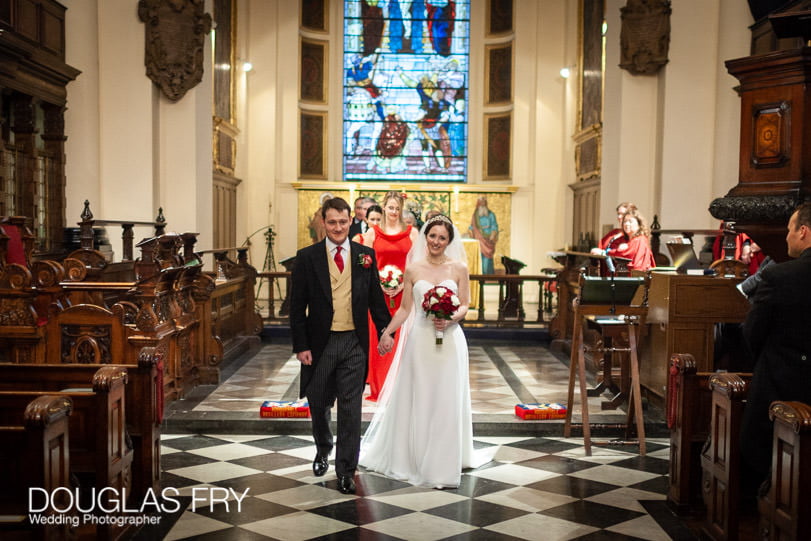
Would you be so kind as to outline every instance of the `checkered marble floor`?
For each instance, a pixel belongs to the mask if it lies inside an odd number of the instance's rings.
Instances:
[[[162,437],[162,486],[178,488],[188,506],[164,520],[158,529],[141,531],[139,539],[295,540],[314,539],[358,539],[585,540],[646,540],[693,539],[691,532],[664,508],[668,462],[667,440],[650,439],[646,457],[640,457],[632,447],[598,446],[588,458],[580,442],[554,437],[476,437],[476,447],[499,446],[493,461],[478,469],[465,471],[459,489],[443,490],[419,488],[360,469],[357,474],[357,495],[339,494],[332,464],[325,477],[314,477],[310,466],[316,450],[309,436],[167,434]],[[192,501],[192,495],[207,494],[212,486],[233,490],[226,502]]]
[[[357,495],[340,495],[332,466],[325,477],[313,477],[311,465],[315,452],[307,419],[259,419],[258,408],[264,400],[293,400],[297,399],[299,366],[287,341],[259,344],[251,353],[222,368],[222,385],[199,388],[184,399],[172,402],[162,440],[162,485],[179,489],[185,497],[183,509],[164,518],[159,525],[140,531],[136,540],[169,539],[302,539],[457,539],[486,540],[519,539],[546,540],[694,539],[692,532],[665,506],[669,441],[649,436],[664,435],[663,430],[649,432],[646,457],[639,457],[637,446],[618,443],[594,445],[592,457],[586,457],[580,437],[562,438],[562,421],[521,421],[513,414],[516,402],[566,402],[569,369],[564,360],[540,344],[526,341],[471,340],[469,344],[472,404],[476,446],[499,446],[493,462],[466,472],[458,490],[437,490],[414,487],[361,469],[357,474]],[[626,417],[623,410],[601,410],[602,396],[588,399],[593,421],[608,426]],[[194,501],[212,487],[233,490],[227,502]],[[645,415],[654,428],[662,426],[661,412],[649,407]],[[364,400],[364,422],[371,418],[376,404]],[[580,407],[576,402],[574,419],[578,422]],[[239,505],[236,498],[249,490]]]

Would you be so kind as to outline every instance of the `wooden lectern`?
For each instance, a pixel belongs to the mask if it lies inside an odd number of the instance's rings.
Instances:
[[[583,336],[583,322],[585,317],[612,317],[626,328],[629,340],[628,348],[601,347],[590,351],[615,352],[627,352],[630,357],[631,389],[627,410],[626,425],[626,437],[630,436],[632,416],[636,424],[640,455],[646,455],[645,434],[641,398],[639,363],[637,351],[638,345],[638,326],[644,323],[647,312],[647,295],[643,296],[642,304],[635,306],[631,304],[639,285],[647,288],[649,279],[645,277],[591,277],[580,275],[580,294],[573,300],[573,329],[566,417],[564,427],[564,437],[570,437],[576,373],[579,383],[584,444],[587,456],[591,456],[591,439],[588,406],[588,392],[585,374],[585,354],[586,348]]]

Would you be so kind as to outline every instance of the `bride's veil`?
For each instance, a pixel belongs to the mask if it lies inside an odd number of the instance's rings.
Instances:
[[[361,458],[363,465],[376,469],[384,465],[374,462],[381,458],[374,455],[374,447],[386,441],[388,435],[381,433],[382,422],[397,378],[404,347],[409,333],[413,324],[418,304],[415,303],[411,313],[401,327],[399,340],[385,381],[378,398],[377,408],[363,437],[361,447]],[[445,250],[445,255],[453,260],[461,262],[467,266],[467,258],[458,228],[445,215],[438,215],[427,220],[420,230],[418,237],[407,255],[407,266],[427,258],[427,241],[426,232],[428,227],[440,222],[450,225],[453,231],[453,238]]]
[[[434,225],[439,222],[443,222],[449,224],[453,231],[453,239],[445,249],[445,255],[451,259],[462,262],[467,266],[467,259],[460,233],[457,227],[451,223],[450,219],[443,215],[438,215],[426,221],[421,228],[417,239],[413,245],[407,256],[407,264],[422,260],[427,257],[427,242],[426,231],[429,225]]]

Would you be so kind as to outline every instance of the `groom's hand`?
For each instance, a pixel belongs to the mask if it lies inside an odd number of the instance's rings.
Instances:
[[[304,365],[312,365],[312,355],[311,350],[307,350],[296,353],[297,359]]]
[[[381,337],[378,346],[378,352],[382,355],[386,354],[392,349],[394,341],[391,335],[385,332]]]

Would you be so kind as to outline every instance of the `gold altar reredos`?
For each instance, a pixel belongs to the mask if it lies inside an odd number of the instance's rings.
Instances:
[[[495,269],[504,271],[500,259],[504,255],[521,259],[521,254],[510,254],[511,196],[518,188],[506,185],[482,186],[444,184],[430,185],[322,183],[294,183],[293,187],[298,191],[298,230],[297,245],[300,249],[323,237],[323,233],[313,219],[318,214],[322,201],[327,197],[343,197],[351,206],[357,197],[370,195],[381,204],[384,194],[392,189],[405,194],[407,210],[417,211],[422,218],[429,210],[437,210],[449,216],[458,228],[463,237],[473,237],[471,226],[474,214],[479,206],[486,202],[486,206],[495,216],[498,226],[498,234],[494,257]],[[471,272],[481,266],[471,263]]]

